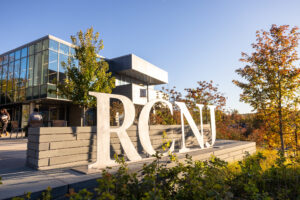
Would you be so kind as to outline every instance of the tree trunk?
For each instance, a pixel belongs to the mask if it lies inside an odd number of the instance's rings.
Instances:
[[[294,134],[295,132],[295,148],[297,154],[298,148],[298,135],[297,134],[298,130],[298,126],[296,124],[295,130]]]
[[[282,114],[281,105],[280,103],[279,114],[279,131],[281,143],[281,149],[283,153],[284,151],[284,144],[283,136],[283,132],[282,128],[283,130],[282,119]]]
[[[282,99],[281,88],[281,84],[279,81],[279,108],[278,112],[279,116],[279,131],[281,143],[281,148],[283,154],[284,152],[284,146],[283,131],[282,113]]]
[[[84,126],[86,126],[86,106],[83,106],[81,116],[81,127]]]

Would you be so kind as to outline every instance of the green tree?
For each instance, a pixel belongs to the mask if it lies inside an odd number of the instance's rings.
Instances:
[[[99,55],[100,52],[104,47],[102,39],[99,39],[99,32],[94,33],[92,26],[84,33],[80,30],[77,34],[77,36],[71,36],[72,43],[75,47],[75,53],[74,58],[69,59],[68,63],[62,63],[65,69],[65,73],[66,77],[63,82],[58,85],[59,93],[66,96],[68,99],[72,100],[74,104],[77,104],[81,106],[83,110],[82,122],[81,125],[85,125],[85,113],[88,108],[96,106],[96,102],[95,98],[89,95],[89,91],[108,93],[111,93],[113,88],[115,87],[115,80],[112,76],[111,72],[108,72],[109,66],[107,62],[101,57]],[[74,63],[74,59],[78,60],[78,67]]]
[[[251,55],[244,53],[243,52],[241,61],[248,64],[244,67],[236,70],[236,73],[247,81],[243,82],[236,80],[232,82],[242,89],[240,100],[251,105],[263,118],[269,133],[269,138],[274,137],[275,133],[280,136],[281,150],[284,151],[284,135],[289,129],[287,121],[287,117],[289,112],[289,108],[295,99],[296,92],[299,87],[299,82],[300,70],[295,65],[295,61],[297,61],[298,57],[296,49],[298,45],[299,35],[297,26],[290,29],[288,25],[278,26],[273,24],[269,32],[261,30],[256,32],[256,43],[251,44],[254,51]]]

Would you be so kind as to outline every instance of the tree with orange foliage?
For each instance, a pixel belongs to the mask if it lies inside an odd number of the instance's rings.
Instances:
[[[198,109],[194,109],[196,108],[196,104],[202,104],[206,106],[209,105],[215,105],[216,107],[216,120],[220,122],[221,113],[224,109],[226,104],[226,98],[223,93],[219,92],[218,85],[215,85],[212,80],[210,81],[198,81],[198,87],[194,88],[186,88],[185,90],[187,93],[185,101],[189,108],[192,112],[194,116],[195,119],[199,118],[199,114]],[[208,118],[209,112],[206,107],[203,112],[204,114],[204,122],[208,124],[209,116]]]
[[[236,70],[236,73],[246,80],[246,82],[242,82],[237,80],[233,80],[233,83],[242,89],[242,93],[240,96],[240,100],[251,105],[258,113],[265,122],[268,140],[281,143],[281,150],[284,151],[285,147],[285,143],[284,139],[290,130],[290,126],[288,122],[288,117],[290,112],[290,107],[295,99],[296,93],[300,86],[299,82],[300,76],[300,69],[295,66],[295,63],[298,59],[298,55],[296,49],[298,47],[299,33],[297,27],[290,28],[288,25],[278,26],[273,24],[269,32],[262,30],[256,32],[256,43],[251,44],[254,51],[251,55],[242,52],[242,59],[239,60],[248,64],[244,67]],[[276,146],[276,144],[271,144],[271,146]]]

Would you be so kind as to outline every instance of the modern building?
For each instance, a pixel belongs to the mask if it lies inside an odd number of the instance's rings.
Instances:
[[[45,126],[50,125],[52,120],[66,120],[69,126],[76,126],[80,125],[80,117],[81,109],[70,101],[62,96],[57,95],[57,83],[63,81],[65,77],[62,61],[67,63],[69,57],[75,54],[74,45],[50,35],[43,37],[0,55],[0,108],[7,108],[13,121],[18,121],[20,127],[24,127],[27,123],[29,114],[34,108],[38,108],[43,116]],[[132,54],[110,59],[104,58],[109,64],[111,73],[116,77],[116,87],[113,91],[113,93],[124,95],[128,97],[137,105],[143,105],[148,101],[157,97],[160,93],[154,89],[154,85],[164,84],[168,82],[168,73],[143,59]],[[74,64],[78,65],[75,59]]]

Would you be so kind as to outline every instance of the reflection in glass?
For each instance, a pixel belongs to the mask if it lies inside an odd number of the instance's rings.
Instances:
[[[40,90],[40,97],[46,97],[47,95],[47,85],[41,85]]]
[[[26,78],[27,62],[27,58],[25,57],[26,58],[22,58],[21,61],[21,69],[19,83],[20,81],[20,87],[23,88],[26,86]]]
[[[13,96],[13,91],[8,91],[6,97],[6,103],[13,103],[13,98],[14,94]]]
[[[26,88],[26,100],[30,100],[32,97],[32,87],[28,87],[30,88]]]
[[[14,102],[18,102],[19,100],[19,90],[15,90],[14,92],[13,90],[13,100]]]
[[[46,39],[44,40],[43,41],[43,50],[47,50],[49,47],[49,41],[50,40]]]
[[[22,58],[27,56],[27,47],[26,47],[22,49],[21,52],[21,56]]]
[[[19,101],[21,102],[25,100],[25,88],[21,88],[19,91]]]
[[[65,68],[63,66],[63,62],[66,67],[68,63],[68,56],[67,56],[63,54],[59,54],[59,71],[60,73],[64,73],[65,72]]]
[[[53,50],[58,51],[58,42],[54,41],[55,40],[50,40],[49,43],[49,48]]]
[[[48,51],[43,51],[42,56],[42,64],[41,69],[42,67],[41,78],[41,84],[46,84],[48,81],[48,65],[49,55],[49,51],[47,50]]]
[[[14,60],[14,53],[10,53],[9,56],[9,62],[13,62]]]
[[[14,85],[14,89],[17,90],[19,89],[19,84],[20,68],[20,60],[16,60],[18,61],[15,61],[14,72],[14,82],[13,80]]]
[[[33,98],[36,98],[34,99],[39,98],[39,86],[34,86],[33,89]]]
[[[28,79],[27,77],[28,81],[28,85],[29,87],[33,85],[33,74],[34,60],[34,56],[30,56],[29,59],[29,63],[27,75]]]
[[[5,55],[3,58],[3,64],[7,64],[8,62],[8,55]]]
[[[29,48],[29,55],[33,55],[34,53],[34,45],[31,45]]]
[[[68,46],[61,43],[60,44],[60,48],[59,52],[64,54],[69,55],[69,47]]]
[[[48,73],[49,79],[49,83],[56,84],[57,80],[58,63],[58,53],[55,52],[50,50],[49,53],[49,65],[48,69],[49,69]]]
[[[64,79],[66,78],[65,73],[65,68],[64,69],[63,65],[66,66],[68,63],[68,56],[67,56],[63,54],[59,54],[59,82],[62,83],[63,83]]]
[[[47,94],[48,92],[47,96],[49,97],[56,98],[57,96],[56,89],[57,89],[56,85],[52,84],[48,84],[48,87]]]
[[[36,86],[40,84],[41,75],[42,57],[41,51],[39,54],[38,52],[35,56],[35,63],[33,73],[34,73],[33,80],[33,85]]]
[[[1,64],[0,66],[0,95],[2,93],[1,90],[2,80],[3,82],[2,77],[2,68],[3,68]],[[0,104],[1,102],[1,97],[0,99]]]
[[[1,78],[2,82],[2,93],[5,94],[6,93],[7,83],[7,70],[8,66],[7,65],[3,65],[2,68],[2,80]]]
[[[35,44],[35,53],[40,52],[42,49],[42,41],[41,41]]]
[[[15,60],[16,60],[20,59],[21,55],[21,50],[19,50],[15,52]]]
[[[14,73],[13,75],[14,66],[14,62],[10,62],[12,63],[9,63],[8,74],[7,87],[7,91],[10,91],[14,89],[13,86],[13,77]]]

